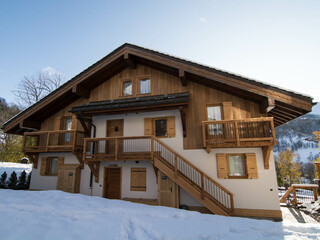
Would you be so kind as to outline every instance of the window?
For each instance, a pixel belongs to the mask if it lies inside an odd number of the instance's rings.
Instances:
[[[140,94],[149,94],[151,92],[150,85],[151,81],[148,77],[147,79],[141,79],[140,82]]]
[[[246,176],[245,168],[244,157],[243,155],[228,155],[228,161],[229,177],[242,177]]]
[[[171,117],[151,118],[145,118],[145,135],[153,135],[159,137],[175,137],[175,117],[173,116],[169,116]]]
[[[132,81],[130,80],[125,80],[121,82],[122,96],[131,96],[132,94]]]
[[[131,168],[131,185],[130,190],[133,191],[146,191],[146,168]]]
[[[40,176],[57,176],[58,174],[59,167],[61,167],[64,163],[64,158],[62,157],[44,157],[41,160]]]
[[[71,130],[72,126],[72,118],[71,118],[67,117],[69,118],[64,118],[64,123],[63,130]],[[71,138],[71,133],[65,133],[64,136],[64,142],[70,142]]]
[[[222,120],[221,111],[221,106],[219,105],[215,105],[217,106],[207,106],[207,120],[210,121],[217,121]],[[222,135],[223,133],[223,128],[222,124],[209,124],[208,127],[208,134],[212,136],[215,135]]]
[[[154,119],[155,132],[155,136],[159,137],[163,137],[167,136],[167,119],[156,119],[155,121]]]
[[[217,162],[218,178],[222,178],[224,179],[231,178],[229,179],[236,178],[254,179],[258,178],[258,173],[256,159],[256,155],[253,153],[249,153],[241,154],[235,153],[237,154],[217,154],[216,156]]]

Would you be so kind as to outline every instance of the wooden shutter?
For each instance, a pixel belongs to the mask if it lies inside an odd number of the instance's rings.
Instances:
[[[75,114],[72,115],[72,120],[71,129],[73,130],[77,130],[77,129],[78,125],[77,127],[78,121]]]
[[[170,137],[175,137],[175,117],[173,116],[171,117],[167,117],[167,136]]]
[[[258,177],[258,173],[256,159],[256,155],[253,153],[248,153],[250,154],[245,154],[246,156],[246,161],[248,177],[250,179],[257,179]]]
[[[223,114],[224,120],[232,120],[233,118],[233,111],[232,102],[223,102]]]
[[[144,135],[153,135],[152,124],[152,119],[150,118],[145,118],[144,121]]]
[[[55,117],[54,122],[54,130],[60,130],[61,122],[61,117]]]
[[[130,190],[133,191],[146,191],[146,168],[131,168],[131,186]]]
[[[45,176],[46,174],[47,165],[46,167],[47,164],[47,157],[42,157],[41,161],[40,174],[41,176]]]
[[[222,179],[228,178],[228,167],[227,158],[226,154],[216,154],[217,162],[218,178],[224,178]]]

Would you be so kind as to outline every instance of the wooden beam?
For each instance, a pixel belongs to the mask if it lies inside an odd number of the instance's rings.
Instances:
[[[30,160],[31,160],[33,164],[33,168],[37,169],[38,165],[38,159],[39,153],[29,153],[25,154],[27,155]]]
[[[275,99],[270,97],[268,97],[264,99],[260,105],[260,111],[263,113],[267,113],[271,111],[271,110],[275,108]]]
[[[183,137],[184,137],[188,136],[186,134],[186,115],[185,111],[183,107],[179,107],[179,108],[181,119],[183,131]]]
[[[292,118],[296,118],[300,116],[298,115],[299,116],[286,112],[280,111],[279,109],[275,108],[272,110],[272,113],[278,113],[282,115],[284,115],[292,119]]]
[[[268,113],[268,115],[273,117],[277,119],[282,121],[287,122],[291,120],[293,119],[291,119],[283,116],[279,116],[279,114],[273,113]]]
[[[98,183],[99,181],[99,174],[100,162],[89,162],[87,163],[90,169],[95,177],[95,182]]]
[[[289,112],[298,114],[300,116],[306,114],[306,112],[300,111],[290,108],[288,108],[288,107],[277,104],[277,108],[280,109],[282,109],[283,112],[283,110],[285,111],[289,111]]]
[[[75,85],[72,89],[72,93],[76,94],[78,96],[86,98],[86,99],[90,97],[90,91],[87,89],[79,85]]]
[[[187,82],[186,75],[185,71],[181,69],[179,69],[179,77],[181,81],[181,85],[183,86],[187,86]]]
[[[24,119],[26,120],[22,120],[19,124],[20,129],[21,128],[34,129],[39,130],[41,127],[41,123],[36,121],[30,120]]]
[[[125,52],[127,53],[124,53],[124,59],[127,64],[130,68],[134,69],[136,68],[136,64],[132,57],[129,53]]]
[[[77,116],[76,114],[78,120],[79,120],[87,136],[90,136],[91,134],[91,128],[89,127],[88,126],[84,120],[77,114]]]
[[[265,169],[269,169],[269,162],[271,153],[273,149],[273,146],[265,146],[267,147],[262,147],[262,150],[264,162],[264,167]]]

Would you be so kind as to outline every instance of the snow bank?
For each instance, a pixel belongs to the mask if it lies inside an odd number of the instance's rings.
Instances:
[[[18,163],[4,162],[0,162],[0,176],[6,171],[8,178],[9,178],[12,172],[15,171],[18,177],[21,173],[22,172],[25,170],[28,175],[32,170],[32,164],[24,164]]]
[[[157,206],[150,206],[117,200],[111,200],[98,197],[91,197],[78,194],[71,194],[58,191],[45,191],[39,192],[27,191],[0,190],[0,239],[20,239],[27,240],[42,239],[108,239],[112,240],[123,239],[139,240],[152,239],[176,240],[181,239],[200,239],[204,240],[223,239],[237,240],[246,239],[320,239],[320,225],[312,224],[295,224],[288,222],[275,222],[264,220],[256,220],[232,217],[226,217]]]

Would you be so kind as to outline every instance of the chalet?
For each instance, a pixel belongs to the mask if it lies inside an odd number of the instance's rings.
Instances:
[[[311,97],[303,95],[210,67],[130,44],[124,44],[70,80],[41,100],[3,124],[3,128],[6,133],[24,135],[23,150],[33,162],[33,168],[30,188],[40,190],[58,189],[69,192],[164,206],[180,207],[222,215],[235,216],[267,217],[281,219],[273,152],[273,147],[276,143],[275,127],[285,123],[311,111],[313,103]]]

